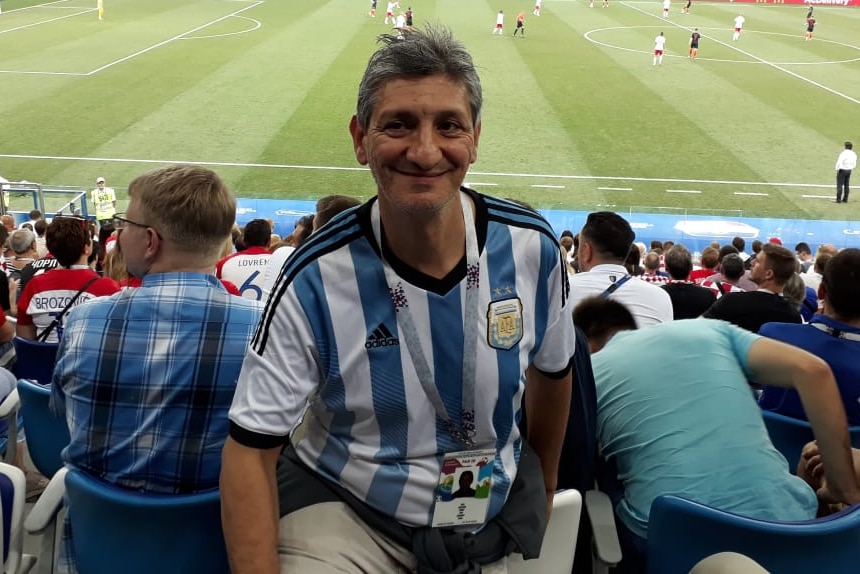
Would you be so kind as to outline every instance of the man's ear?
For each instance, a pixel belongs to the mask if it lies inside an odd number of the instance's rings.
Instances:
[[[353,140],[355,154],[357,160],[360,165],[367,165],[368,161],[367,155],[364,148],[364,139],[366,134],[365,130],[361,127],[356,115],[353,115],[350,121],[349,130]]]
[[[153,261],[158,255],[162,247],[163,240],[155,230],[151,228],[146,229],[148,240],[144,257],[147,261]]]

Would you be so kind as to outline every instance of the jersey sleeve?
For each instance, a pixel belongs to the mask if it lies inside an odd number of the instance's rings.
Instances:
[[[33,324],[32,318],[28,315],[27,310],[33,295],[32,284],[28,283],[22,292],[16,303],[18,311],[17,316],[17,324],[28,326]]]
[[[569,368],[575,351],[575,332],[572,316],[573,305],[567,271],[560,251],[550,238],[542,237],[542,258],[546,267],[550,270],[546,284],[547,288],[548,315],[546,319],[546,331],[541,344],[533,360],[534,366],[546,374],[563,373]]]
[[[308,397],[316,390],[321,380],[320,369],[316,360],[315,341],[310,324],[291,285],[281,297],[270,300],[243,364],[229,415],[231,423],[230,436],[239,443],[254,448],[271,448],[281,445],[298,422],[307,404]]]

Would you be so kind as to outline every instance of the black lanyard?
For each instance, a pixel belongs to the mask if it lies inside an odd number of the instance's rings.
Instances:
[[[628,275],[618,281],[613,283],[602,292],[600,296],[603,297],[608,297],[616,291],[625,283],[632,277]]]

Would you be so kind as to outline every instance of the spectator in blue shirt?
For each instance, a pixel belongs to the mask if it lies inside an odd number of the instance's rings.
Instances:
[[[824,303],[823,312],[812,316],[808,324],[767,323],[761,327],[760,334],[799,347],[824,359],[834,373],[850,425],[860,425],[860,363],[856,360],[860,353],[860,254],[860,249],[850,248],[841,251],[827,262],[818,292],[819,297]],[[764,388],[760,401],[761,408],[803,420],[807,418],[797,393],[793,390],[768,386]]]

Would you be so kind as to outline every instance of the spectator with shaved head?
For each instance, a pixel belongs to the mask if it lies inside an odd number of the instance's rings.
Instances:
[[[646,254],[644,258],[644,273],[638,277],[639,279],[655,285],[663,285],[669,281],[669,274],[660,270],[661,266],[661,257],[658,253],[651,251]]]

